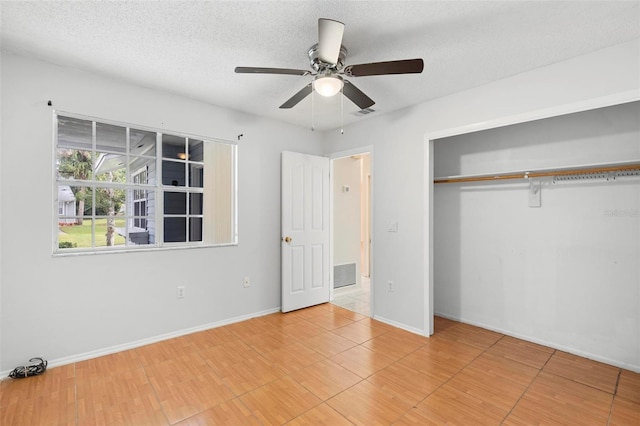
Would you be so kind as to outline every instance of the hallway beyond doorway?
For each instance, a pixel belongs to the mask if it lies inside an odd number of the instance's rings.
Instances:
[[[355,286],[350,286],[337,289],[334,290],[334,300],[330,303],[363,315],[370,316],[370,278],[362,276],[361,279],[361,285],[357,288],[352,288]]]

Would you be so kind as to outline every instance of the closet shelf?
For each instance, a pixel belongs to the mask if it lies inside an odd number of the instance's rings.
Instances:
[[[469,175],[447,176],[434,178],[434,184],[451,183],[476,182],[483,181],[493,181],[536,178],[543,177],[554,177],[568,175],[590,174],[597,173],[610,173],[630,171],[640,171],[640,160],[635,160],[631,162],[606,163],[554,168],[555,169],[533,169],[525,171],[515,171],[486,174]]]

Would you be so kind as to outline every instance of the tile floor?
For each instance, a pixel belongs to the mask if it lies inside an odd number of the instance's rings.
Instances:
[[[332,304],[325,304],[290,313],[274,314],[48,370],[44,375],[20,380],[5,380],[0,383],[0,425],[27,425],[307,425],[415,425],[438,424],[477,425],[640,425],[640,374],[599,363],[483,329],[436,317],[436,333],[429,339],[390,326]]]
[[[334,290],[334,299],[331,304],[333,304],[366,316],[370,316],[370,279],[367,277],[361,277],[361,284],[359,288],[349,288],[354,286],[343,287]]]

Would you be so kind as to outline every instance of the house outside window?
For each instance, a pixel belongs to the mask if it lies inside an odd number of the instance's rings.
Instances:
[[[56,152],[55,164],[58,208],[55,233],[57,237],[54,252],[58,253],[129,249],[235,244],[237,240],[236,225],[236,146],[229,142],[104,121],[70,114],[59,114],[55,116]]]
[[[66,185],[59,185],[58,188],[58,223],[61,225],[67,225],[75,223],[76,209],[76,199],[70,187]]]

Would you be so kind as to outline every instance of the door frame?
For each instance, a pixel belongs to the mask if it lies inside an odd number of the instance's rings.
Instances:
[[[375,310],[374,299],[374,249],[375,245],[374,230],[374,187],[375,183],[374,172],[374,148],[372,144],[343,151],[334,152],[327,155],[330,160],[330,192],[329,197],[330,219],[330,243],[329,247],[330,267],[330,303],[334,298],[334,274],[333,276],[334,264],[333,260],[334,252],[334,222],[333,218],[334,212],[334,174],[333,172],[334,160],[351,156],[367,154],[370,156],[371,194],[369,198],[370,228],[370,235],[371,241],[369,249],[370,262],[369,266],[370,278],[370,317],[373,318]]]

